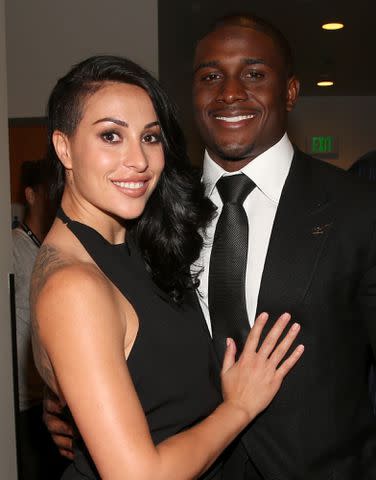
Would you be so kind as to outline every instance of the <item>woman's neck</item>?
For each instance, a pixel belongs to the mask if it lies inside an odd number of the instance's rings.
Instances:
[[[112,244],[119,244],[124,242],[126,231],[123,220],[112,216],[91,204],[83,205],[63,197],[61,206],[67,216],[73,220],[84,224],[98,231],[106,240]]]

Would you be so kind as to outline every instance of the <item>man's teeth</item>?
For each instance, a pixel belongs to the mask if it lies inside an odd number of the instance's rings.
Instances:
[[[247,119],[251,119],[255,117],[255,114],[250,114],[248,115],[241,115],[229,117],[225,116],[216,116],[216,120],[217,119],[227,122],[233,123]]]
[[[144,182],[126,182],[114,181],[113,183],[118,186],[122,188],[135,189],[141,188],[144,186]]]

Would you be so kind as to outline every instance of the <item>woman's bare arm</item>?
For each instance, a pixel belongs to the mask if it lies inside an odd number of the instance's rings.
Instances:
[[[200,475],[247,424],[270,402],[277,391],[284,376],[301,355],[301,349],[297,350],[277,369],[279,363],[298,332],[289,333],[275,350],[275,343],[288,321],[288,316],[282,317],[268,336],[260,350],[256,353],[259,337],[267,316],[261,316],[253,328],[243,353],[238,362],[234,364],[235,348],[233,342],[229,342],[222,375],[225,401],[208,417],[197,425],[155,446],[152,441],[145,416],[135,390],[124,357],[124,339],[126,331],[126,321],[111,284],[91,264],[86,267],[70,265],[57,269],[45,282],[39,282],[42,288],[33,297],[37,321],[39,341],[54,368],[44,373],[47,378],[56,375],[58,392],[67,402],[82,436],[103,479],[165,480],[192,479]]]

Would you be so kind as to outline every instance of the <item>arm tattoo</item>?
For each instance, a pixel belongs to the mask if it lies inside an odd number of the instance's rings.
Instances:
[[[52,274],[70,263],[58,250],[50,245],[42,245],[38,254],[34,267],[31,280],[30,293],[30,305],[32,332],[32,340],[35,363],[41,376],[50,388],[56,392],[56,378],[51,364],[47,354],[40,342],[38,320],[36,314],[36,305],[39,294]]]

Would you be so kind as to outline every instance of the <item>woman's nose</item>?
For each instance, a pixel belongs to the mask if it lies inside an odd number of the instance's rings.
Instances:
[[[128,168],[132,168],[138,172],[142,172],[146,170],[148,166],[148,160],[141,143],[137,141],[130,143],[125,153],[123,162]]]

